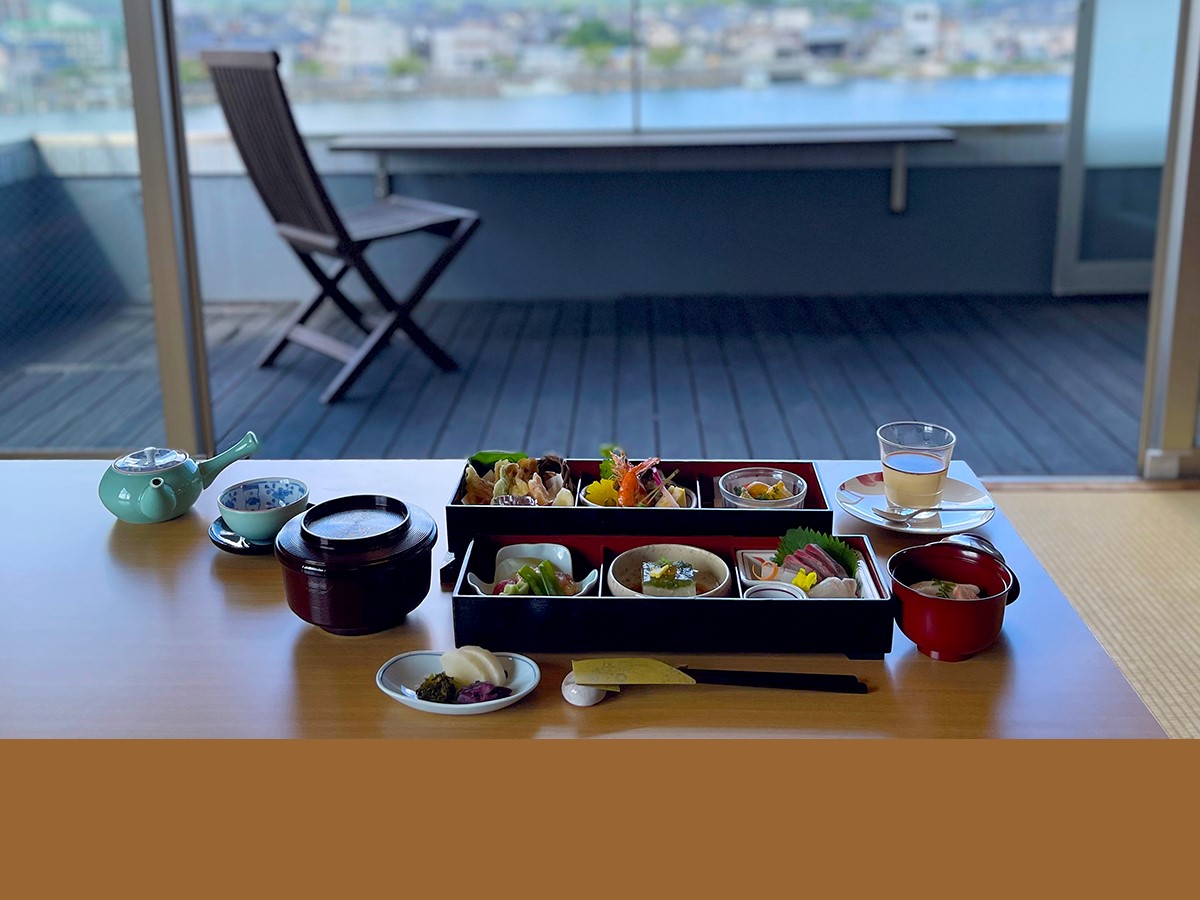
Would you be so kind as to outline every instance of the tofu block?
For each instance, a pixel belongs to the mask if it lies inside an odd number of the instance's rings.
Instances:
[[[680,597],[696,596],[695,572],[693,567],[683,562],[661,562],[655,563],[649,562],[643,563],[642,593],[652,596]]]

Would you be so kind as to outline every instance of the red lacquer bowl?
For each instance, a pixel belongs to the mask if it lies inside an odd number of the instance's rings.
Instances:
[[[938,542],[899,551],[888,560],[888,569],[892,580],[897,622],[902,632],[916,644],[921,653],[941,661],[962,661],[990,646],[1000,634],[1006,605],[1016,599],[1015,576],[1003,561],[983,551],[955,544]],[[949,581],[974,584],[982,590],[979,600],[960,600],[932,597],[912,590],[909,585],[934,578]]]

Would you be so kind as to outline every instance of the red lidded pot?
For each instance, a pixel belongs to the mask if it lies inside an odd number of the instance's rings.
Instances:
[[[275,554],[282,566],[287,604],[298,617],[336,635],[362,635],[395,627],[424,600],[430,588],[432,550],[438,536],[433,518],[423,509],[383,495],[352,495],[325,501],[287,522],[275,540]]]

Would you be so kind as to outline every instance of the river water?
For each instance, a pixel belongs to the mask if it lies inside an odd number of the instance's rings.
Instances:
[[[967,125],[1063,123],[1069,117],[1070,77],[1063,75],[1009,75],[985,79],[959,78],[900,82],[862,79],[829,86],[793,83],[772,84],[762,88],[686,89],[643,93],[640,101],[643,129],[795,127],[897,125]],[[485,98],[410,97],[386,101],[297,103],[295,111],[301,130],[313,136],[396,131],[461,131],[629,130],[632,122],[633,97],[629,92]],[[132,111],[123,110],[0,115],[0,141],[20,140],[34,133],[99,133],[132,131]],[[187,108],[185,115],[188,131],[217,132],[225,130],[220,110],[213,106]]]

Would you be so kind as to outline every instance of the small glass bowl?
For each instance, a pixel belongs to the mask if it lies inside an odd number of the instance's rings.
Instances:
[[[788,509],[802,507],[807,493],[807,482],[796,474],[782,469],[767,467],[749,467],[731,471],[722,476],[718,483],[719,491],[726,506],[759,509]],[[740,496],[740,489],[756,481],[771,485],[781,480],[794,496],[778,500],[756,500]]]

